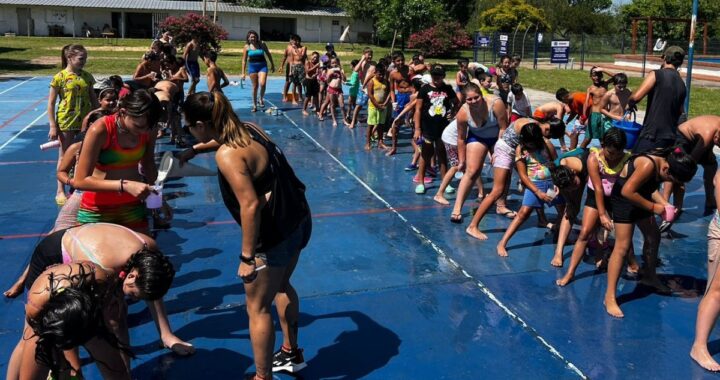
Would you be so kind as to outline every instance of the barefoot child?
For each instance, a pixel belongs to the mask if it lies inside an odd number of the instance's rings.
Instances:
[[[223,92],[222,89],[229,85],[229,81],[227,77],[223,71],[216,63],[217,57],[217,53],[214,51],[210,51],[203,54],[202,58],[204,62],[207,67],[207,83],[209,92],[214,92],[216,91]]]
[[[337,127],[336,110],[336,106],[340,106],[342,113],[343,119],[345,119],[345,113],[343,95],[342,84],[346,79],[345,75],[340,65],[339,58],[331,58],[329,64],[330,68],[326,70],[327,84],[327,97],[320,110],[319,120],[323,122],[325,111],[328,107],[333,121],[332,126]]]
[[[706,292],[699,305],[697,314],[695,332],[695,337],[690,354],[691,358],[696,361],[699,365],[709,371],[720,372],[720,365],[713,358],[708,348],[708,340],[720,313],[720,278],[718,278],[718,255],[720,252],[720,210],[715,209],[715,213],[709,224],[707,236],[708,240],[708,268]],[[720,200],[720,194],[718,194],[720,186],[715,186],[715,198]],[[720,179],[720,171],[718,171],[713,179],[717,183]]]
[[[607,72],[611,77],[614,74],[609,73],[598,67],[593,67],[590,72],[590,77],[594,83],[588,88],[587,93],[585,109],[589,111],[589,118],[585,135],[583,142],[581,143],[581,147],[586,148],[593,139],[601,139],[604,134],[605,125],[604,121],[604,117],[601,112],[602,108],[602,100],[608,90],[608,81],[603,81],[603,72]]]
[[[347,111],[345,113],[345,117],[343,121],[345,125],[351,129],[355,126],[351,124],[352,120],[351,120],[356,104],[358,94],[360,87],[360,79],[358,70],[354,69],[360,64],[360,60],[355,59],[351,61],[351,66],[353,69],[352,73],[345,84],[349,87],[348,94],[349,94]]]
[[[522,205],[517,215],[513,220],[497,246],[497,252],[499,256],[504,257],[508,256],[507,249],[507,243],[519,228],[530,216],[535,208],[543,208],[545,204],[554,205],[558,207],[558,214],[562,215],[564,206],[559,206],[562,201],[562,197],[556,198],[557,193],[552,183],[549,165],[556,157],[555,148],[543,136],[541,127],[536,123],[525,123],[519,134],[519,144],[516,149],[516,157],[515,164],[519,175],[525,187]]]
[[[308,106],[311,102],[315,111],[319,110],[319,98],[320,86],[317,77],[319,73],[320,61],[320,57],[318,52],[312,52],[311,57],[305,64],[305,99],[303,103],[303,115],[307,116],[309,114],[307,110]]]
[[[368,84],[367,90],[369,99],[368,114],[368,121],[367,136],[365,150],[371,150],[371,136],[376,135],[378,142],[378,149],[387,149],[382,139],[382,135],[380,130],[380,126],[384,121],[387,116],[388,106],[390,99],[389,91],[390,85],[386,77],[386,69],[383,63],[377,63],[374,78]]]
[[[524,92],[522,85],[518,83],[511,84],[511,89],[507,99],[510,122],[513,122],[522,117],[531,117],[531,102],[527,95]]]
[[[469,60],[466,58],[462,58],[457,61],[458,67],[458,71],[456,75],[455,81],[456,87],[455,89],[457,93],[458,99],[462,104],[464,101],[464,96],[463,92],[465,87],[470,81],[470,75],[468,72],[468,68]]]
[[[98,103],[93,87],[95,80],[91,74],[83,70],[87,60],[87,50],[81,45],[72,44],[64,47],[61,54],[63,70],[55,75],[50,84],[47,111],[50,129],[48,135],[49,140],[59,139],[61,143],[58,155],[58,164],[62,158],[66,149],[72,144],[76,134],[80,131],[83,119],[91,110],[97,107]],[[55,199],[57,205],[62,206],[67,201],[64,185],[58,181]],[[56,113],[55,106],[58,96],[60,100]]]

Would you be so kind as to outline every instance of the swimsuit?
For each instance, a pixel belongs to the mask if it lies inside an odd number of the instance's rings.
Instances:
[[[134,229],[147,229],[148,223],[146,216],[147,210],[144,204],[137,198],[126,192],[104,191],[99,192],[85,191],[83,193],[77,220],[80,224],[103,222],[114,223]],[[144,155],[149,138],[146,132],[140,135],[136,146],[129,148],[124,148],[119,145],[116,114],[104,117],[107,137],[97,160],[96,168],[106,172],[112,170],[132,168],[137,168],[140,161]]]
[[[248,62],[247,71],[248,75],[257,73],[262,72],[267,73],[268,71],[265,53],[264,49],[254,49],[248,48],[247,53],[247,64]]]
[[[653,167],[653,177],[643,184],[636,192],[647,200],[652,202],[652,194],[659,189],[660,182],[656,177],[657,167],[655,161],[649,156],[645,154],[633,156],[629,161],[627,173],[627,177],[618,177],[612,189],[611,196],[611,201],[613,204],[613,221],[619,223],[625,223],[627,224],[634,223],[639,220],[649,218],[653,216],[653,212],[640,207],[631,202],[621,194],[622,188],[635,171],[634,161],[639,157],[645,157],[651,160]]]

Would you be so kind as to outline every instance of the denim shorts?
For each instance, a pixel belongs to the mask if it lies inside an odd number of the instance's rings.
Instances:
[[[300,251],[308,244],[312,230],[312,219],[308,215],[288,237],[283,241],[264,252],[257,252],[255,256],[271,267],[284,267],[288,265],[293,258],[300,254]]]

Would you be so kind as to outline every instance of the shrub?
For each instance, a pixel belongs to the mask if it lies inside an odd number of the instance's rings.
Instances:
[[[173,41],[177,47],[182,48],[192,39],[192,34],[197,33],[201,51],[204,50],[213,50],[217,52],[221,50],[220,41],[228,38],[228,32],[218,25],[212,22],[210,18],[193,13],[189,13],[184,16],[178,17],[171,16],[166,18],[160,25],[161,29],[169,31],[173,37]]]
[[[453,55],[460,49],[466,49],[472,47],[472,41],[466,31],[461,24],[455,21],[443,21],[431,27],[411,35],[408,41],[409,48],[418,50],[423,53],[426,57],[445,57]]]

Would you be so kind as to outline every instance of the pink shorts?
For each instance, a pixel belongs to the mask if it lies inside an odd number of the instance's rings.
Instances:
[[[333,95],[339,95],[343,93],[342,90],[342,88],[336,88],[328,86],[327,91],[328,94]]]
[[[512,170],[513,165],[515,160],[515,149],[511,148],[504,140],[500,139],[495,145],[493,156],[493,168],[500,168],[508,170]]]

